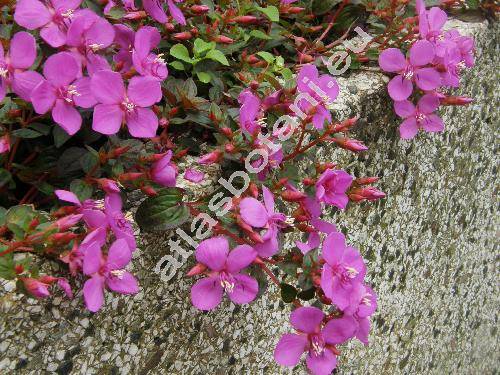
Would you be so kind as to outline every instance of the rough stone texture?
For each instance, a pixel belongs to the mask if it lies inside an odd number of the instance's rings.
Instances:
[[[346,170],[357,175],[377,175],[382,177],[381,188],[388,193],[388,198],[376,204],[363,204],[333,218],[351,242],[360,248],[369,262],[369,281],[379,293],[380,302],[368,348],[356,342],[343,348],[340,373],[379,374],[405,373],[428,374],[494,374],[499,366],[497,333],[498,285],[496,274],[497,230],[498,226],[495,183],[498,161],[496,146],[498,121],[498,29],[480,20],[466,22],[452,21],[465,32],[477,36],[479,61],[475,70],[465,75],[462,93],[474,96],[477,102],[468,108],[448,108],[442,112],[447,127],[445,134],[421,134],[412,142],[398,140],[396,122],[385,94],[385,78],[377,72],[361,72],[339,80],[343,90],[337,107],[341,115],[361,114],[358,139],[366,140],[371,150],[355,159],[341,151],[327,157],[348,166]],[[272,288],[252,305],[237,307],[225,301],[216,312],[202,314],[191,307],[189,300],[190,281],[181,277],[187,266],[166,286],[153,271],[156,262],[168,252],[169,233],[162,236],[147,235],[133,264],[133,270],[141,281],[141,292],[133,297],[106,295],[106,307],[96,316],[85,311],[80,296],[71,302],[58,298],[42,303],[15,294],[5,282],[0,298],[0,373],[171,374],[267,374],[290,373],[272,363],[272,352],[280,334],[288,330],[289,307],[280,306],[276,290]],[[306,373],[303,367],[297,367],[292,374]]]

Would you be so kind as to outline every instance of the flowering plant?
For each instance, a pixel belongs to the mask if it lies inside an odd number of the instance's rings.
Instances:
[[[142,283],[127,268],[138,246],[128,197],[135,191],[147,197],[136,206],[135,222],[142,231],[189,230],[196,239],[195,264],[186,275],[197,278],[191,289],[191,301],[198,310],[216,309],[225,294],[234,304],[249,304],[265,291],[268,279],[279,288],[282,300],[294,308],[289,321],[297,333],[284,334],[276,346],[275,359],[282,366],[295,366],[305,351],[307,368],[314,374],[329,374],[337,366],[338,346],[354,338],[368,345],[370,317],[377,309],[377,295],[367,283],[368,269],[360,253],[331,222],[332,211],[342,212],[351,205],[385,198],[385,194],[374,186],[378,177],[355,176],[332,162],[319,162],[310,157],[319,149],[337,147],[353,153],[367,151],[367,146],[350,134],[358,118],[336,119],[333,112],[340,88],[335,78],[341,55],[351,71],[378,62],[381,70],[393,75],[387,87],[397,115],[404,119],[400,127],[401,138],[413,138],[420,128],[430,132],[443,131],[444,123],[435,112],[442,105],[466,105],[471,98],[450,96],[449,89],[459,86],[461,71],[474,65],[474,41],[455,30],[443,31],[447,13],[437,6],[427,10],[423,0],[370,2],[348,0],[306,3],[292,0],[262,2],[135,1],[23,0],[9,2],[2,10],[0,61],[0,277],[15,282],[18,290],[36,298],[48,298],[57,286],[69,299],[82,295],[86,308],[95,313],[105,305],[105,291],[134,295]],[[194,198],[190,191],[179,187],[179,181],[203,182],[209,165],[219,165],[221,188]],[[360,48],[342,42],[354,34],[353,25],[371,32]],[[55,276],[33,259],[65,264],[65,270]],[[443,2],[443,7],[469,7],[460,0]],[[285,249],[285,237],[296,245]],[[188,157],[197,161],[187,165]]]

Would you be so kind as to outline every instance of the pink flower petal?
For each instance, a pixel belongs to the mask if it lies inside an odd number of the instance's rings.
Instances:
[[[151,77],[136,77],[131,78],[128,88],[127,93],[130,100],[135,104],[141,107],[147,107],[151,106],[160,100],[162,96],[160,83],[155,79]]]
[[[167,22],[167,16],[162,6],[163,2],[160,2],[156,0],[143,0],[143,6],[145,11],[154,19],[158,22],[163,24],[163,23]]]
[[[167,0],[167,4],[171,15],[178,23],[182,25],[186,25],[186,21],[184,16],[180,9],[176,6],[172,0]]]
[[[403,121],[399,128],[399,130],[401,138],[406,139],[410,139],[414,137],[417,134],[418,130],[418,125],[416,119],[415,120],[414,116]]]
[[[18,71],[13,73],[12,87],[12,91],[24,100],[29,102],[31,99],[31,94],[33,90],[43,79],[42,75],[36,72],[32,71],[26,71],[22,72]]]
[[[311,355],[311,352],[307,355],[306,360],[306,364],[309,370],[315,375],[330,375],[333,370],[335,369],[337,362],[336,356],[328,349],[325,349],[321,355]]]
[[[415,106],[411,102],[407,100],[402,100],[404,101],[400,101],[394,102],[394,109],[396,114],[401,117],[405,118],[416,115],[415,114],[416,110]]]
[[[413,90],[413,86],[411,81],[403,78],[400,74],[391,79],[388,85],[388,92],[391,98],[396,101],[402,101],[407,99],[411,94]]]
[[[80,128],[82,123],[82,119],[80,114],[74,107],[74,106],[67,103],[61,99],[57,99],[54,107],[52,111],[52,116],[55,122],[59,125],[70,135],[75,134]]]
[[[204,178],[205,174],[192,168],[187,168],[184,174],[184,178],[189,181],[197,183],[202,181]]]
[[[240,209],[240,214],[243,220],[248,224],[254,227],[258,228],[263,227],[268,223],[269,217],[268,213],[266,209],[263,204],[254,198],[247,197],[242,200],[239,205]]]
[[[38,28],[50,22],[52,17],[48,9],[44,5],[43,3],[37,0],[18,0],[16,6],[16,11],[15,9],[14,19],[19,25],[28,29],[29,30],[33,30]]]
[[[96,241],[95,241],[86,246],[86,250],[84,256],[83,266],[83,270],[84,274],[89,275],[93,274],[99,271],[103,260],[102,255],[101,248],[100,244]]]
[[[423,113],[424,114],[430,114],[437,110],[440,104],[439,98],[437,96],[428,94],[426,95],[425,95],[419,100],[418,105],[419,112]]]
[[[441,76],[437,70],[433,68],[423,68],[415,71],[415,80],[418,87],[423,90],[426,91],[434,90],[441,85]]]
[[[440,132],[444,130],[444,124],[442,120],[439,116],[432,114],[433,115],[428,115],[426,119],[422,124],[423,129],[429,132]]]
[[[201,310],[211,310],[215,308],[221,302],[223,293],[223,289],[219,281],[218,277],[207,277],[209,278],[204,278],[198,281],[192,286],[191,291],[191,299],[193,306]]]
[[[93,95],[91,88],[91,79],[88,77],[83,77],[76,80],[74,84],[79,95],[73,97],[75,104],[80,107],[85,108],[92,108],[97,102]]]
[[[36,42],[33,36],[26,32],[19,32],[14,35],[11,41],[10,50],[11,64],[14,68],[23,69],[28,69],[34,62],[36,58]]]
[[[322,255],[326,262],[333,266],[339,263],[342,259],[346,248],[345,237],[342,233],[338,232],[333,232],[327,236],[327,237],[324,241],[322,251]]]
[[[104,301],[104,278],[99,276],[94,276],[86,281],[83,288],[83,293],[86,306],[89,310],[93,312],[97,312],[102,306]]]
[[[158,128],[158,118],[152,110],[148,108],[141,108],[137,107],[134,112],[130,114],[126,113],[126,120],[129,131],[132,136],[139,138],[151,138],[155,136]]]
[[[252,277],[244,274],[234,274],[235,283],[234,287],[232,291],[227,293],[231,301],[237,304],[244,304],[249,303],[254,300],[258,292],[258,284],[256,280]]]
[[[91,89],[94,96],[97,101],[104,104],[121,104],[124,99],[125,93],[125,88],[121,74],[120,73],[104,70],[95,73],[91,79]]]
[[[434,49],[434,45],[430,42],[426,40],[421,40],[414,43],[410,50],[409,57],[410,55],[410,62],[413,66],[417,67],[424,66],[430,63],[434,58],[435,54]]]
[[[81,205],[80,201],[76,195],[70,191],[62,190],[55,190],[54,192],[58,199],[68,202],[72,203],[78,206],[82,206]]]
[[[358,327],[358,323],[352,316],[344,315],[343,317],[331,320],[327,323],[322,332],[324,338],[326,342],[333,345],[337,345],[341,344],[345,342],[354,336]]]
[[[284,334],[280,339],[275,349],[274,354],[274,358],[277,363],[283,366],[293,367],[297,365],[302,355],[306,349],[308,342],[307,336],[303,335],[293,334]]]
[[[36,112],[40,114],[43,114],[49,111],[54,105],[56,99],[55,90],[53,86],[46,80],[42,80],[33,90],[31,93],[31,101]]]
[[[119,130],[123,120],[123,113],[119,105],[111,104],[99,104],[94,107],[92,129],[103,134],[116,134]]]
[[[239,245],[232,250],[229,254],[227,260],[227,270],[232,273],[236,273],[240,271],[248,266],[256,259],[257,253],[251,246],[247,245]]]
[[[80,73],[80,69],[78,63],[73,55],[68,52],[61,52],[48,57],[44,65],[43,72],[46,79],[52,83],[55,87],[67,86],[75,80]]]
[[[381,69],[387,72],[399,72],[405,69],[407,65],[406,58],[400,50],[396,48],[390,48],[385,50],[380,54],[379,59],[379,65]]]
[[[110,247],[108,253],[107,262],[110,268],[114,270],[121,269],[125,267],[131,260],[132,256],[132,253],[129,248],[126,240],[122,239],[116,239]]]
[[[203,241],[197,247],[195,252],[195,256],[197,261],[204,264],[214,271],[221,271],[225,266],[228,254],[229,254],[229,244],[226,238],[221,236],[217,236]]]
[[[293,327],[298,330],[305,333],[317,333],[320,325],[324,317],[324,313],[319,309],[315,307],[299,307],[292,312],[290,317],[290,321]]]
[[[106,281],[107,286],[112,290],[118,293],[125,294],[136,294],[139,290],[138,284],[136,279],[131,273],[127,272],[123,272],[123,274],[119,276],[112,276],[107,278]]]
[[[54,48],[58,48],[62,46],[66,43],[66,35],[64,31],[59,28],[59,26],[52,22],[44,26],[40,31],[40,35],[45,42]]]

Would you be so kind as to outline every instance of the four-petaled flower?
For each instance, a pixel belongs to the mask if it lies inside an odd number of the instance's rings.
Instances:
[[[422,96],[416,107],[413,103],[406,101],[394,102],[395,113],[404,119],[399,128],[401,138],[406,139],[411,139],[416,135],[419,129],[423,129],[428,132],[439,132],[444,130],[444,124],[442,120],[438,115],[434,114],[440,103],[438,97],[430,94]]]
[[[309,370],[315,375],[329,375],[335,369],[337,362],[336,356],[338,352],[334,345],[341,344],[353,336],[357,327],[356,321],[351,317],[346,317],[342,324],[338,324],[336,319],[331,320],[327,323],[323,324],[325,314],[319,309],[315,307],[299,307],[293,311],[290,317],[290,322],[297,332],[293,334],[284,334],[279,341],[274,352],[274,357],[276,362],[284,366],[295,367],[298,363],[303,353],[307,351],[306,364]]]
[[[146,12],[154,19],[158,22],[162,23],[166,23],[168,19],[166,14],[163,8],[164,0],[143,0],[143,6]],[[184,16],[180,9],[176,6],[173,0],[167,0],[167,4],[169,11],[171,15],[178,23],[182,25],[186,25],[186,21]]]
[[[161,39],[160,33],[156,28],[148,26],[143,26],[136,32],[135,36],[134,47],[132,53],[132,59],[134,67],[138,73],[142,75],[142,76],[151,77],[159,81],[166,79],[168,75],[168,71],[165,60],[163,59],[162,54],[158,55],[150,52],[157,47]]]
[[[161,100],[162,95],[160,84],[156,79],[149,77],[133,77],[129,82],[128,88],[126,91],[121,75],[115,72],[103,70],[94,74],[91,79],[91,86],[95,99],[101,104],[97,104],[94,109],[92,129],[104,134],[115,134],[119,131],[120,127],[123,122],[127,124],[130,134],[135,137],[144,138],[154,137],[158,126],[158,118],[155,114],[149,107]]]
[[[49,57],[44,64],[43,73],[46,78],[41,80],[31,93],[31,100],[34,108],[37,113],[43,114],[51,110],[52,116],[55,122],[61,126],[69,135],[73,135],[80,129],[82,122],[82,118],[75,106],[86,108],[91,108],[96,102],[90,90],[90,79],[87,77],[78,78],[81,74],[79,65],[72,54],[68,52],[60,52]]]
[[[90,311],[95,312],[101,308],[104,301],[104,290],[106,286],[113,291],[123,294],[134,294],[138,292],[138,285],[136,280],[133,275],[124,269],[130,261],[132,253],[128,246],[126,241],[122,239],[117,239],[109,248],[107,256],[103,256],[100,245],[96,242],[92,243],[86,250],[83,262],[83,273],[92,277],[85,282],[83,289],[84,299],[87,307]]]
[[[213,237],[201,242],[196,249],[195,255],[198,262],[208,267],[207,277],[196,282],[191,289],[191,299],[194,306],[201,310],[212,310],[221,302],[224,291],[232,302],[239,304],[243,304],[248,303],[254,300],[258,291],[258,283],[253,277],[240,273],[245,268],[253,262],[257,255],[256,251],[250,245],[239,245],[229,252],[229,245],[228,240],[224,237]]]
[[[316,199],[329,205],[333,205],[341,209],[345,209],[349,200],[349,199],[346,193],[352,182],[353,178],[347,172],[339,170],[326,169],[316,183]]]
[[[151,178],[157,183],[163,186],[168,187],[175,187],[176,183],[176,179],[178,172],[176,165],[171,162],[173,152],[169,149],[161,159],[153,163],[151,170]]]
[[[413,92],[413,82],[415,82],[418,88],[428,91],[433,90],[440,86],[441,82],[441,77],[438,71],[433,67],[424,67],[432,62],[435,56],[434,46],[431,42],[424,40],[420,40],[413,44],[409,53],[409,59],[407,60],[401,51],[396,48],[390,48],[383,51],[379,57],[379,64],[382,70],[393,73],[399,73],[388,83],[388,91],[391,98],[396,101],[406,100]]]

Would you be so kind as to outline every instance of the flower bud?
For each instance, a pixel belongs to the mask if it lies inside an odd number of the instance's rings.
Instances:
[[[49,293],[48,287],[49,285],[42,282],[36,279],[32,278],[20,278],[20,279],[23,283],[23,285],[27,292],[31,295],[36,298],[44,298],[50,296],[50,291]]]
[[[182,41],[190,40],[193,36],[191,32],[179,32],[181,33],[176,33],[172,35],[173,38],[177,40]]]
[[[254,16],[250,16],[246,15],[247,16],[238,16],[231,19],[228,21],[230,22],[242,24],[253,24],[258,22],[258,18]]]
[[[286,201],[293,202],[297,202],[302,200],[306,198],[307,196],[308,195],[298,191],[286,190],[281,193],[282,200],[283,199]]]
[[[147,17],[147,15],[145,11],[131,11],[133,12],[129,12],[122,17],[125,19],[132,20],[136,20],[143,19]]]
[[[165,29],[169,32],[171,32],[175,30],[175,25],[172,23],[165,23],[164,25]]]
[[[341,148],[355,152],[365,151],[369,149],[361,141],[347,138],[336,138],[335,137],[334,142],[338,144]]]
[[[151,196],[156,196],[157,194],[156,190],[151,186],[150,185],[146,185],[141,187],[141,191],[145,193],[146,195]]]
[[[379,177],[365,177],[363,178],[359,178],[354,181],[354,184],[361,185],[368,185],[377,182],[379,179]]]
[[[226,44],[230,44],[234,43],[234,40],[231,38],[230,38],[226,36],[221,35],[214,37],[212,40],[218,43]]]
[[[223,127],[225,128],[220,128],[219,131],[226,136],[226,137],[231,138],[233,137],[233,133],[231,129],[227,127]]]
[[[351,200],[355,202],[360,202],[365,200],[372,201],[383,198],[387,195],[386,194],[379,190],[371,186],[367,187],[361,188],[356,188],[351,190],[348,195]]]
[[[189,277],[195,276],[203,273],[208,268],[204,264],[198,263],[192,268],[190,269],[186,275]]]
[[[442,105],[457,105],[464,106],[469,104],[473,102],[475,100],[472,98],[461,96],[450,96],[444,98],[440,101]]]
[[[199,14],[207,13],[210,9],[208,6],[204,5],[194,5],[190,8],[194,13]]]
[[[215,163],[219,161],[221,158],[223,154],[220,150],[215,150],[211,152],[202,156],[198,159],[198,163],[204,165],[210,165]]]
[[[5,136],[0,137],[0,154],[4,153],[9,152],[10,148],[10,143],[9,136],[7,135],[3,135]]]
[[[306,9],[302,7],[288,7],[290,8],[286,9],[286,13],[294,14],[298,14],[304,11]]]
[[[136,172],[131,172],[127,173],[124,173],[118,176],[119,180],[123,182],[128,181],[134,181],[144,176],[144,173]]]
[[[83,215],[81,214],[71,214],[73,215],[69,215],[57,220],[55,224],[59,231],[63,232],[74,226],[75,224],[79,222]]]
[[[234,153],[236,151],[236,147],[231,143],[227,143],[224,148],[225,148],[225,151],[230,154]]]
[[[249,193],[255,198],[257,198],[259,194],[259,190],[257,185],[255,183],[251,182],[248,189]]]
[[[99,178],[101,179],[97,179],[97,182],[102,189],[107,193],[118,193],[121,191],[120,190],[116,182],[110,179],[104,178]]]

